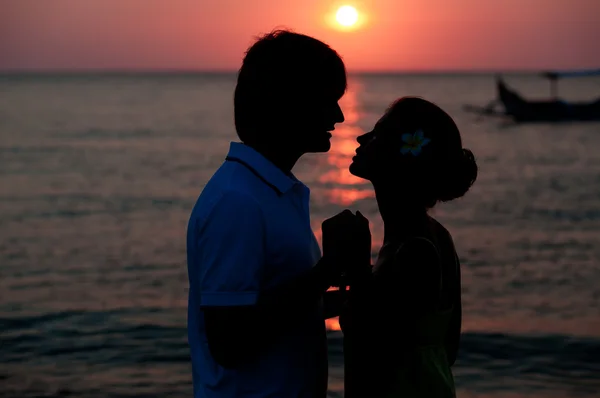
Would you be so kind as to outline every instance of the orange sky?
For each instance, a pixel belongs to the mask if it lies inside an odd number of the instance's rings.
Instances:
[[[326,41],[343,56],[350,70],[474,70],[572,68],[600,68],[600,0],[303,0],[0,0],[0,69],[163,69],[234,70],[238,68],[244,51],[255,35],[278,26],[286,26]],[[329,27],[326,16],[341,4],[354,5],[367,17],[362,27],[352,32],[343,32]]]

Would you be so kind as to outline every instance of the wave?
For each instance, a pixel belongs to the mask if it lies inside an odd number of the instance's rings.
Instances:
[[[122,365],[129,364],[155,362],[188,362],[187,332],[184,325],[146,323],[142,320],[156,321],[164,310],[140,309],[125,309],[112,311],[67,311],[20,317],[0,317],[0,329],[2,333],[2,344],[0,348],[4,361],[13,363],[34,361],[42,357],[98,363],[105,361],[119,361]],[[536,373],[560,376],[564,378],[585,378],[600,375],[600,338],[552,334],[529,335],[501,333],[469,332],[462,335],[460,352],[457,367],[474,368],[501,373]],[[342,336],[340,332],[329,332],[330,355],[334,363],[342,357]]]
[[[459,356],[453,370],[458,387],[467,387],[471,390],[480,391],[498,391],[503,390],[527,392],[543,392],[547,395],[559,392],[558,396],[594,396],[600,389],[600,338],[551,334],[527,335],[500,333],[470,332],[462,334]],[[330,357],[334,364],[341,366],[343,359],[342,340],[340,332],[330,333]]]

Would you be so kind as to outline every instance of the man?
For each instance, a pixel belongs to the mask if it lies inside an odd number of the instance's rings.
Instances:
[[[187,239],[189,290],[188,333],[192,359],[195,398],[232,397],[322,398],[326,396],[327,374],[327,352],[322,297],[339,276],[342,264],[355,254],[348,246],[357,227],[353,216],[348,210],[324,223],[324,233],[331,235],[333,230],[339,230],[338,247],[327,250],[323,259],[311,228],[309,214],[309,189],[290,173],[298,159],[306,153],[327,152],[330,148],[331,130],[345,119],[338,103],[346,88],[345,66],[337,53],[325,44],[311,37],[286,31],[275,31],[259,39],[247,52],[239,72],[234,101],[236,130],[242,143],[232,143],[227,158],[203,190],[190,217]]]

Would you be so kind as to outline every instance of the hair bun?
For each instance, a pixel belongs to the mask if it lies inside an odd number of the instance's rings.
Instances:
[[[444,202],[450,201],[461,197],[465,195],[477,179],[478,171],[478,166],[476,162],[475,157],[471,150],[464,148],[463,147],[461,156],[454,160],[447,170],[447,174],[441,183],[438,200]]]

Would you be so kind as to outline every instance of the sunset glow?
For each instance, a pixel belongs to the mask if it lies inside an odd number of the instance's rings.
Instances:
[[[287,28],[316,37],[330,45],[341,54],[349,71],[432,70],[472,70],[596,68],[600,63],[600,53],[593,38],[600,36],[600,0],[505,0],[501,1],[393,0],[293,0],[282,2],[270,0],[232,0],[210,1],[170,0],[56,0],[48,1],[26,0],[3,0],[0,15],[0,70],[25,69],[53,69],[186,70],[235,71],[239,68],[242,56],[255,37],[277,28]]]

